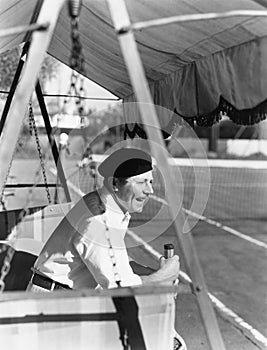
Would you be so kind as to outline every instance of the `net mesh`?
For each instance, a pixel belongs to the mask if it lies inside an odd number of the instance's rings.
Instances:
[[[198,162],[197,166],[182,161],[180,165],[178,158],[175,163],[171,167],[174,177],[182,191],[182,198],[183,207],[206,217],[216,219],[265,219],[267,216],[267,162],[261,161],[224,161],[216,160],[216,162]],[[100,176],[96,173],[95,179],[92,175],[89,166],[79,169],[67,179],[83,192],[87,193],[95,189],[95,187],[101,183]],[[138,220],[149,220],[160,210],[162,203],[156,200],[150,200],[149,204],[147,204],[142,213],[133,214],[132,218],[138,218]],[[165,191],[166,185],[158,170],[154,173],[154,193],[158,198],[166,200]],[[72,194],[74,201],[82,197],[74,191]]]
[[[241,167],[226,166],[214,167],[210,167],[210,183],[208,200],[204,210],[203,215],[210,218],[219,219],[229,219],[252,218],[258,219],[262,218],[266,218],[267,200],[267,169],[258,169],[250,168],[246,163]],[[182,167],[182,171],[184,178],[185,193],[184,200],[184,208],[190,209],[194,194],[198,190],[195,186],[194,176],[190,167]],[[194,168],[194,172],[203,171],[203,167]],[[200,183],[198,187],[205,186]],[[205,191],[204,187],[199,189]]]

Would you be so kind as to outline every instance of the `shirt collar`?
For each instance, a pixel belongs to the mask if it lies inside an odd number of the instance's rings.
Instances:
[[[127,211],[124,213],[115,200],[111,193],[104,187],[103,187],[98,190],[98,192],[100,197],[104,204],[106,208],[106,212],[107,212],[115,216],[118,221],[118,219],[122,222],[129,222],[131,218],[131,216],[129,212]]]

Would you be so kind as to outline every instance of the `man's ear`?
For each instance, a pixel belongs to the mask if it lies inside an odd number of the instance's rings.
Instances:
[[[118,180],[115,178],[113,178],[112,185],[113,183],[113,188],[114,192],[117,192],[118,190],[118,184],[117,186]]]
[[[115,192],[118,191],[116,179],[113,177],[108,177],[107,181],[108,179],[108,182],[109,188]]]

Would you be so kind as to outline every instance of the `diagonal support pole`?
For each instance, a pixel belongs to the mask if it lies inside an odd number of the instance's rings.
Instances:
[[[55,2],[54,0],[44,0],[44,2],[38,17],[37,23],[43,23],[48,22],[49,26],[47,30],[42,32],[34,32],[32,36],[32,40],[28,55],[28,58],[23,70],[21,79],[14,94],[14,100],[8,113],[4,129],[0,141],[0,162],[1,166],[0,179],[0,190],[2,190],[8,173],[8,165],[10,164],[12,157],[22,125],[30,98],[36,82],[42,61],[50,43],[59,14],[65,0],[59,0]]]
[[[37,89],[35,89],[40,108],[43,118],[47,135],[52,151],[53,156],[57,170],[58,176],[63,187],[65,195],[67,202],[71,202],[71,198],[65,176],[64,171],[59,154],[59,150],[58,150],[54,135],[53,135],[50,121],[45,102],[43,96],[41,86],[39,81],[37,81],[36,88]]]
[[[157,164],[167,184],[171,185],[166,187],[166,194],[170,210],[176,231],[177,238],[180,244],[185,265],[193,283],[193,293],[196,295],[200,312],[211,348],[214,350],[225,350],[224,344],[217,321],[214,310],[210,301],[207,288],[192,237],[191,232],[186,228],[187,235],[181,231],[185,224],[185,218],[182,210],[179,210],[177,216],[177,197],[181,191],[169,167],[166,156],[167,152],[162,137],[156,112],[145,75],[144,69],[139,54],[133,33],[129,29],[131,24],[125,4],[124,0],[107,0],[120,45],[124,59],[137,100],[142,103],[139,104],[140,113],[148,135],[151,150],[153,155],[157,161]]]

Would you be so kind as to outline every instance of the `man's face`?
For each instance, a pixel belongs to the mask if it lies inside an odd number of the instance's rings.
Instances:
[[[153,193],[153,189],[152,185],[153,179],[152,171],[148,171],[148,172],[128,178],[126,183],[122,185],[118,185],[115,194],[119,202],[125,209],[131,213],[136,212],[142,212],[144,205],[149,201],[149,195]]]

